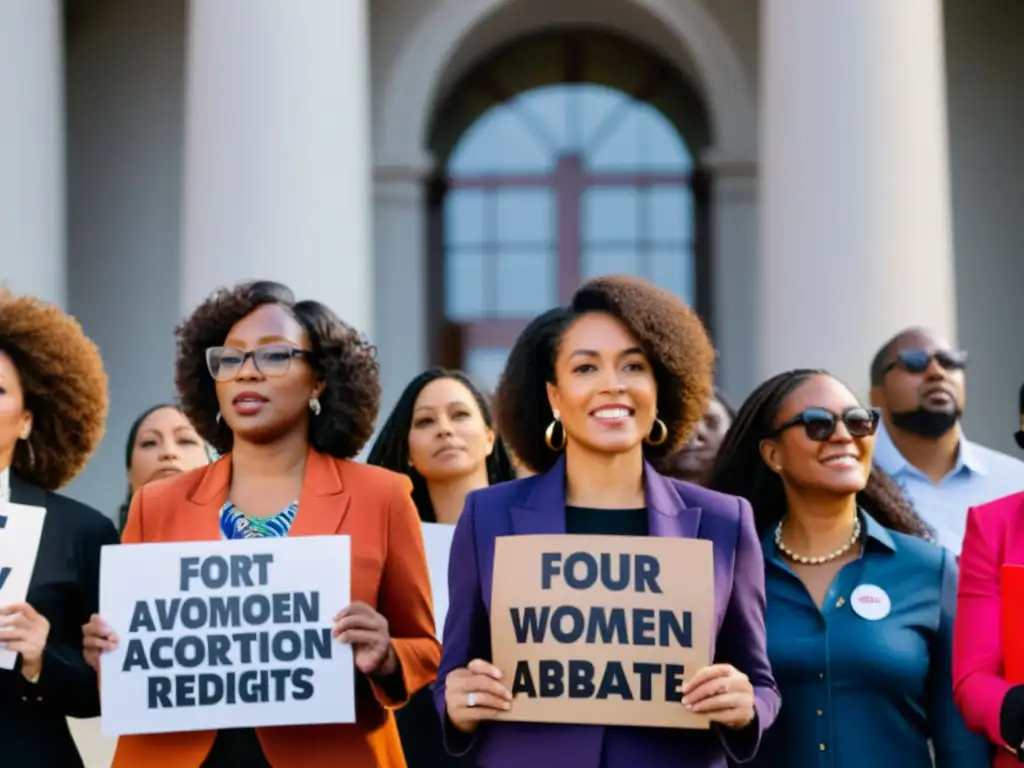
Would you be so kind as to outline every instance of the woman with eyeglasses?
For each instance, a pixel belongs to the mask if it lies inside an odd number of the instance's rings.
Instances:
[[[932,536],[892,481],[871,463],[879,412],[863,407],[848,388],[823,370],[796,370],[778,375],[762,384],[744,403],[720,450],[708,482],[710,488],[744,497],[752,504],[766,564],[768,654],[785,705],[751,765],[761,768],[819,768],[824,757],[832,768],[893,765],[902,768],[932,768],[931,741],[936,768],[979,768],[990,765],[986,743],[968,732],[952,698],[951,651],[958,568],[952,554],[926,540]]]
[[[119,739],[113,768],[225,768],[229,766],[299,768],[343,763],[350,768],[405,768],[392,711],[435,678],[439,657],[422,536],[407,477],[352,461],[372,433],[380,398],[379,371],[372,346],[324,305],[314,301],[296,301],[288,288],[262,280],[213,293],[178,330],[177,386],[184,413],[199,433],[223,456],[213,464],[142,488],[134,497],[123,537],[124,543],[239,539],[340,534],[351,536],[351,605],[337,607],[333,636],[352,646],[356,672],[356,723],[125,736]],[[87,659],[98,667],[98,654],[115,647],[118,639],[98,615],[84,629]]]

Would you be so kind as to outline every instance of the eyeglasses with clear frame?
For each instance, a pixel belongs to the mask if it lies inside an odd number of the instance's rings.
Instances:
[[[248,351],[226,346],[211,347],[206,350],[206,361],[210,374],[215,381],[223,382],[235,380],[247,361],[251,358],[257,371],[269,378],[281,378],[289,372],[292,359],[310,359],[311,352],[286,344],[270,344]]]

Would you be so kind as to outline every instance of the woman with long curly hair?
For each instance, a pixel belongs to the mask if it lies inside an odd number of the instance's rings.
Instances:
[[[524,330],[511,351],[494,400],[500,432],[517,456],[538,475],[471,492],[455,530],[449,569],[449,600],[441,668],[434,695],[451,754],[473,754],[478,763],[493,768],[528,766],[535,768],[670,768],[720,768],[730,758],[743,763],[755,754],[763,732],[771,726],[780,704],[765,649],[763,559],[747,502],[660,475],[649,463],[679,449],[703,414],[712,389],[713,348],[698,317],[674,296],[634,277],[601,277],[583,284],[568,307],[547,312]],[[492,664],[489,632],[491,582],[497,537],[536,533],[703,538],[713,542],[716,588],[711,647],[714,663],[693,673],[682,688],[682,706],[707,715],[713,726],[707,730],[494,722],[495,713],[516,707],[509,690],[511,670],[498,671]]]
[[[100,713],[96,675],[82,657],[81,626],[98,605],[100,547],[118,542],[113,522],[97,511],[56,492],[81,472],[103,436],[108,408],[107,378],[97,349],[74,320],[53,306],[0,290],[0,497],[14,504],[46,508],[41,537],[26,601],[0,607],[0,646],[19,655],[14,670],[0,669],[0,733],[5,765],[82,766],[82,761],[68,726],[67,717],[92,718]]]
[[[184,413],[199,433],[223,456],[209,466],[146,485],[134,496],[122,541],[127,543],[343,534],[351,537],[351,605],[339,606],[332,635],[352,647],[356,672],[356,723],[125,736],[118,739],[114,768],[143,768],[160,764],[180,768],[223,768],[227,766],[302,768],[343,762],[351,768],[405,768],[392,711],[435,678],[439,657],[422,536],[407,477],[352,461],[372,434],[381,394],[375,351],[364,338],[318,301],[297,301],[284,285],[261,280],[214,292],[178,329],[177,389]],[[84,629],[89,661],[98,665],[98,654],[115,646],[118,638],[98,615]]]
[[[871,463],[879,413],[862,405],[848,388],[825,371],[802,369],[779,374],[758,387],[744,403],[721,447],[707,487],[746,498],[753,508],[766,566],[768,655],[785,704],[751,766],[769,768],[808,768],[821,765],[822,752],[830,755],[835,768],[871,765],[932,768],[931,741],[936,768],[981,768],[990,764],[984,741],[968,733],[952,699],[951,646],[958,569],[952,554],[928,541],[932,535],[892,481]]]
[[[406,474],[413,484],[413,500],[423,522],[451,525],[457,521],[469,492],[514,479],[515,473],[502,441],[496,436],[491,409],[485,396],[464,372],[432,367],[417,376],[408,384],[381,430],[369,454],[368,463]],[[446,766],[475,765],[462,758],[450,757],[445,750],[430,690],[424,689],[396,714],[408,768],[442,768]]]

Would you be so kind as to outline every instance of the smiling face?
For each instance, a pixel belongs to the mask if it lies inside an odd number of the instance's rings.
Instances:
[[[234,378],[216,382],[216,392],[222,416],[237,440],[258,443],[274,442],[297,428],[308,434],[310,398],[319,396],[323,388],[308,360],[302,356],[292,357],[283,372],[269,376],[257,368],[253,358],[249,355]],[[278,304],[264,304],[231,327],[222,345],[244,354],[267,346],[276,347],[283,345],[294,350],[310,351],[309,338],[303,327],[287,309]]]
[[[866,485],[871,466],[875,436],[853,437],[843,422],[839,421],[829,438],[819,441],[811,439],[801,424],[784,430],[777,438],[764,440],[761,444],[762,457],[768,466],[779,473],[788,487],[843,496],[861,491]],[[853,393],[845,386],[830,376],[816,375],[807,380],[784,399],[773,421],[776,428],[810,409],[820,409],[838,415],[860,405]]]
[[[408,440],[409,459],[414,468],[428,481],[447,481],[482,472],[486,475],[486,460],[494,449],[495,433],[486,423],[473,393],[463,383],[451,378],[439,378],[426,385],[420,392],[416,400]]]
[[[133,493],[150,481],[187,471],[206,465],[209,461],[205,447],[195,430],[182,413],[175,408],[166,407],[152,412],[140,424],[133,446],[129,471],[129,483]]]
[[[619,454],[641,449],[643,440],[651,431],[657,409],[657,388],[651,365],[637,340],[624,325],[611,315],[596,312],[583,315],[570,326],[561,338],[555,362],[555,382],[547,385],[549,403],[561,421],[566,435],[566,450],[581,450],[601,454]]]
[[[28,436],[33,421],[31,415],[25,408],[24,393],[19,375],[15,364],[6,353],[0,352],[0,470],[11,466],[17,441]]]

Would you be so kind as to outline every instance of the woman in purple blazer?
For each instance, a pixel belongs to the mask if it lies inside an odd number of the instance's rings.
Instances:
[[[659,475],[647,462],[677,450],[701,417],[712,391],[713,350],[700,320],[675,297],[635,278],[603,277],[584,284],[568,307],[552,310],[530,324],[512,350],[495,399],[499,430],[517,456],[538,475],[472,492],[457,525],[450,555],[449,603],[441,668],[434,693],[448,749],[454,755],[471,754],[483,768],[716,768],[753,759],[764,731],[773,723],[781,702],[766,655],[764,562],[748,502]],[[500,536],[544,533],[696,537],[714,542],[716,635],[712,643],[714,663],[698,672],[685,684],[683,706],[710,716],[711,730],[492,722],[495,714],[511,707],[511,695],[491,662],[489,615],[495,540]]]

